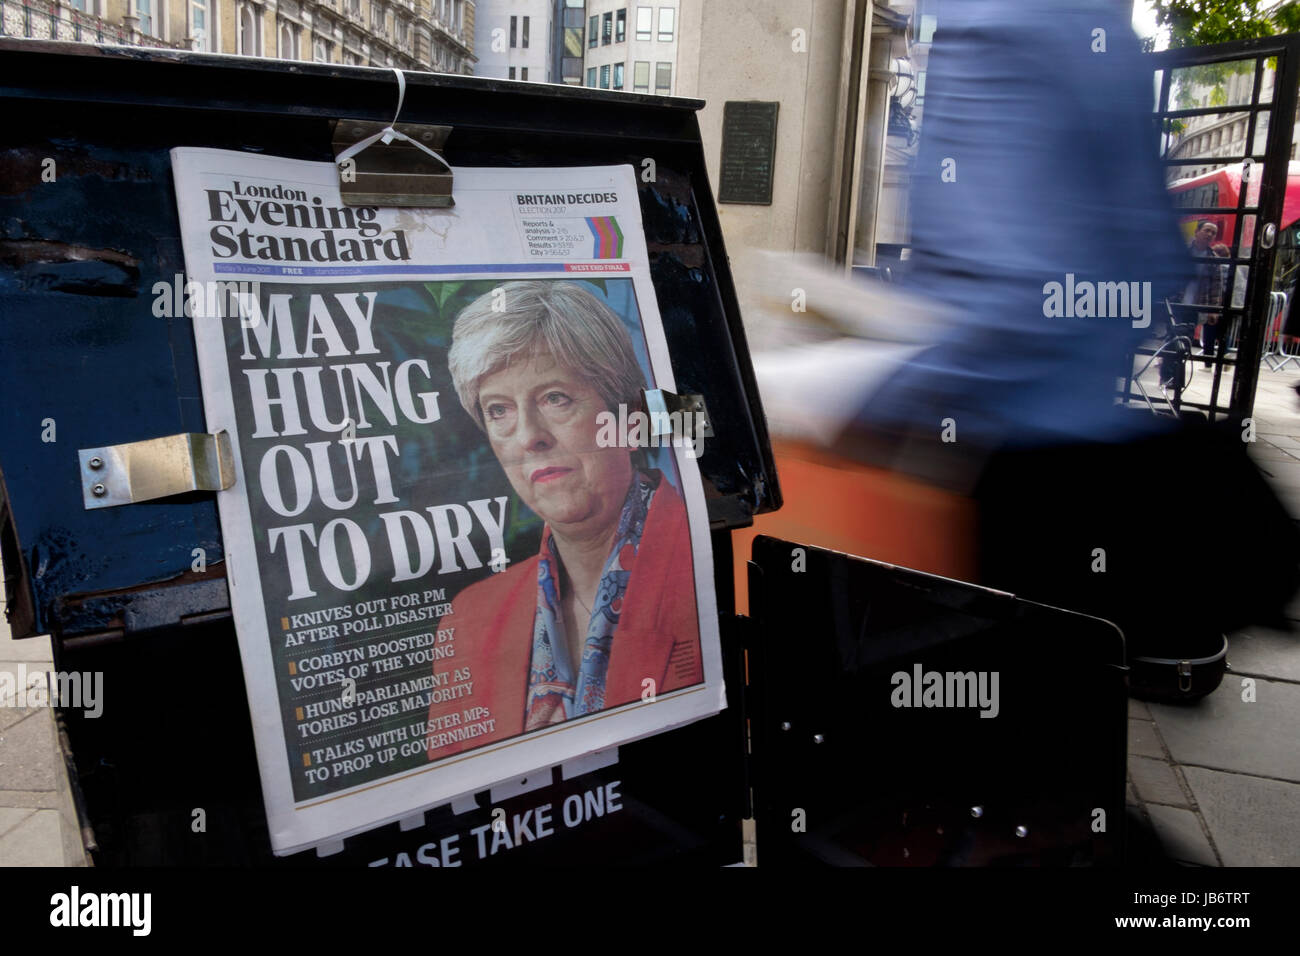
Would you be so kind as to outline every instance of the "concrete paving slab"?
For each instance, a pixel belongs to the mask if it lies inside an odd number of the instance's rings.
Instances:
[[[1135,754],[1150,757],[1163,758],[1164,754],[1155,735],[1153,722],[1129,718],[1128,723],[1128,752],[1130,756]]]
[[[13,642],[0,643],[0,672],[9,675],[3,682],[6,689],[0,692],[0,706],[11,707],[19,698],[19,692],[22,691],[22,699],[26,699],[26,688],[19,685],[30,681],[32,674],[38,670],[48,671],[53,668],[50,661],[24,660],[6,656]]]
[[[1282,449],[1300,452],[1300,440],[1283,434],[1272,434],[1261,437],[1270,444]]]
[[[1128,716],[1135,719],[1150,720],[1151,716],[1145,702],[1134,698],[1129,698],[1128,703]]]
[[[36,708],[22,708],[10,706],[0,706],[0,740],[8,728],[28,718],[36,712]]]
[[[1262,436],[1256,432],[1256,436],[1262,441],[1269,442],[1269,445],[1273,445],[1288,451],[1300,451],[1300,440],[1291,437],[1290,434],[1265,434]]]
[[[1262,628],[1249,628],[1230,635],[1228,659],[1232,666],[1230,674],[1225,676],[1225,682],[1232,674],[1262,676],[1285,681],[1300,682],[1300,634],[1290,633]]]
[[[1219,862],[1201,827],[1196,815],[1189,810],[1152,804],[1148,804],[1147,809],[1154,829],[1167,854],[1174,860],[1206,866],[1219,866]]]
[[[0,790],[0,808],[53,809],[61,809],[63,805],[63,797],[61,793],[54,791]]]
[[[47,635],[19,640],[9,638],[6,634],[0,641],[0,657],[6,661],[38,662],[52,664],[53,656],[50,637]]]
[[[16,827],[0,838],[0,865],[15,867],[38,866],[64,866],[62,825],[59,813],[54,810],[37,810]]]
[[[1185,774],[1225,866],[1300,866],[1300,842],[1295,838],[1300,831],[1300,785],[1241,774],[1228,773],[1190,766]]]
[[[1271,777],[1300,782],[1300,746],[1297,742],[1297,717],[1300,713],[1300,686],[1255,677],[1255,702],[1243,702],[1241,676],[1228,675],[1216,691],[1194,705],[1151,704],[1150,709],[1166,745],[1176,763]]]
[[[1191,806],[1176,777],[1176,770],[1164,761],[1138,756],[1130,756],[1128,765],[1133,784],[1142,800],[1149,803],[1155,803],[1183,807]]]
[[[0,745],[0,777],[6,789],[52,791],[58,788],[56,773],[65,773],[54,731],[53,719],[48,709],[32,714],[30,718],[10,726],[3,734],[3,741]]]
[[[28,807],[11,808],[5,807],[0,809],[0,837],[17,826],[34,812],[34,808]]]

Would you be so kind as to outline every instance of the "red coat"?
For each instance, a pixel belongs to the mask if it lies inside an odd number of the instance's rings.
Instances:
[[[451,671],[470,666],[473,695],[429,705],[428,759],[438,759],[523,733],[538,590],[538,554],[506,571],[471,585],[453,599],[452,612],[439,621],[439,628],[454,627],[455,657],[434,661],[434,674],[447,673],[447,683],[434,686],[434,693],[453,687]],[[652,500],[611,647],[604,706],[610,708],[641,699],[644,679],[652,679],[657,694],[703,682],[689,525],[681,496],[665,478],[661,480]],[[481,706],[488,708],[495,725],[490,732],[464,740],[437,740],[438,735],[476,722],[466,717],[458,724],[438,723],[438,719]]]

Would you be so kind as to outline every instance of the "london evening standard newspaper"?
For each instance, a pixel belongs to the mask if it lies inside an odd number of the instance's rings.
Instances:
[[[455,170],[454,209],[349,208],[341,204],[336,166],[218,150],[176,149],[172,154],[208,429],[231,435],[238,480],[218,497],[230,589],[274,851],[286,853],[370,828],[530,772],[715,713],[724,705],[710,545],[696,447],[648,447],[626,386],[675,389],[652,284],[632,166]],[[586,560],[588,590],[571,585],[567,563]],[[463,406],[448,362],[454,337],[461,383],[471,407]],[[543,326],[560,338],[533,340]],[[585,628],[585,643],[564,638]]]

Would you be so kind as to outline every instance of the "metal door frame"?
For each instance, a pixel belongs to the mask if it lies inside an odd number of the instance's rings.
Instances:
[[[1183,401],[1181,406],[1206,411],[1212,420],[1224,411],[1218,399],[1224,365],[1236,366],[1226,414],[1232,422],[1251,417],[1261,364],[1277,246],[1275,241],[1267,250],[1259,240],[1267,224],[1279,225],[1286,192],[1300,72],[1300,33],[1149,53],[1152,72],[1160,74],[1160,89],[1153,125],[1162,167],[1188,166],[1200,163],[1219,166],[1250,159],[1264,166],[1258,205],[1247,204],[1247,188],[1241,190],[1236,207],[1180,207],[1179,215],[1227,214],[1235,217],[1230,257],[1218,261],[1231,268],[1232,281],[1226,291],[1220,322],[1229,324],[1234,316],[1241,316],[1236,358],[1225,354],[1226,336],[1221,338],[1212,361],[1213,379],[1209,405]],[[1256,65],[1250,103],[1169,110],[1171,78],[1174,69],[1254,58]],[[1245,150],[1242,155],[1168,158],[1163,154],[1161,138],[1165,120],[1231,112],[1249,113]],[[1267,60],[1275,56],[1276,66],[1272,102],[1261,105],[1259,98]],[[1231,307],[1238,265],[1248,266],[1244,307]],[[1269,126],[1264,153],[1253,152],[1259,114],[1269,113]],[[1241,255],[1242,224],[1246,215],[1255,215],[1254,238],[1249,254]],[[1195,306],[1181,306],[1183,312],[1215,311]],[[1133,402],[1136,396],[1125,394],[1125,401]]]

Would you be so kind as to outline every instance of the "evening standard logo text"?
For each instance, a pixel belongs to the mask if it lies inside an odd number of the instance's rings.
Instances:
[[[235,179],[229,189],[205,189],[210,229],[211,254],[214,259],[237,258],[278,262],[347,262],[402,261],[411,259],[405,231],[394,229],[385,237],[376,206],[328,206],[321,196],[309,196],[304,190],[287,188],[280,184],[270,187],[247,184]],[[282,230],[300,230],[303,235],[281,235]],[[262,232],[264,226],[278,232]]]
[[[68,893],[56,893],[50,899],[51,906],[50,925],[56,927],[74,928],[81,927],[130,927],[134,936],[148,936],[151,931],[151,894],[147,892],[123,893],[81,893],[78,886],[73,885]]]

